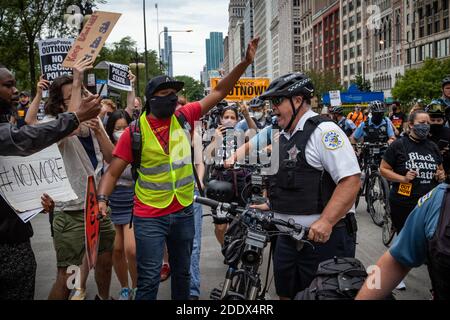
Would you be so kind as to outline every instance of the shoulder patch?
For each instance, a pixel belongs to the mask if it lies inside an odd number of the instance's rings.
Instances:
[[[432,197],[434,190],[434,189],[432,190],[428,193],[422,197],[418,200],[418,207],[420,207],[428,200]]]
[[[329,131],[325,133],[324,132],[322,139],[322,141],[326,149],[331,150],[335,150],[342,147],[344,143],[343,139],[338,132],[334,131]]]

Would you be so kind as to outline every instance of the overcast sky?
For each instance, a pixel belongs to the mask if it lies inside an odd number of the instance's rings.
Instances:
[[[172,33],[172,46],[174,51],[195,51],[191,54],[173,53],[174,75],[188,75],[196,79],[200,79],[200,73],[206,62],[205,38],[209,38],[209,33],[214,31],[221,32],[226,36],[228,25],[228,0],[162,0],[158,1],[146,0],[147,24],[147,36],[148,48],[157,51],[158,45],[157,25],[155,3],[158,3],[160,32],[165,25],[170,30],[182,30],[193,29],[193,33]],[[130,36],[138,42],[139,50],[144,50],[143,11],[143,1],[139,0],[108,0],[107,4],[99,5],[98,10],[122,13],[121,17],[108,39],[107,43],[111,43],[119,40],[126,36]],[[161,45],[163,48],[163,35],[161,35]]]

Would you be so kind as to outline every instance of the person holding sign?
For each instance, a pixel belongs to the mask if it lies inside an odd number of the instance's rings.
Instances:
[[[445,173],[443,167],[441,154],[437,145],[428,139],[430,128],[430,119],[428,114],[424,111],[416,111],[409,116],[409,135],[402,137],[395,141],[389,146],[384,155],[380,167],[380,172],[383,177],[392,182],[393,182],[389,197],[389,202],[392,219],[392,222],[396,230],[397,234],[401,231],[409,215],[416,205],[419,199],[435,187],[441,182],[445,180]]]
[[[24,126],[19,129],[13,128],[8,122],[6,117],[17,97],[18,92],[15,86],[16,82],[11,72],[0,64],[0,156],[27,156],[42,150],[69,135],[78,127],[81,121],[85,121],[98,115],[100,111],[100,102],[95,95],[82,100],[76,107],[74,113],[63,113],[55,120],[44,124],[33,126]],[[36,262],[30,242],[33,231],[30,223],[24,223],[11,208],[0,195],[0,257],[0,300],[12,299],[17,300],[30,300],[34,298],[34,289],[36,270]]]
[[[188,104],[176,111],[177,99],[176,93],[183,89],[184,83],[167,76],[159,76],[152,79],[147,85],[145,110],[139,120],[126,129],[119,140],[114,153],[114,158],[109,168],[102,178],[98,193],[99,208],[101,213],[106,216],[109,197],[118,179],[127,166],[132,163],[139,177],[135,186],[134,219],[138,276],[136,300],[156,300],[158,291],[164,247],[167,242],[172,280],[171,278],[172,299],[187,300],[190,294],[190,265],[194,234],[193,200],[194,196],[194,177],[191,156],[191,137],[187,136],[183,128],[190,132],[194,127],[194,122],[225,98],[254,59],[260,38],[255,38],[249,43],[244,60],[239,64],[204,98],[200,101]]]

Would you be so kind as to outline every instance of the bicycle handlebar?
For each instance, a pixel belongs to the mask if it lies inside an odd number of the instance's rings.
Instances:
[[[194,199],[195,202],[205,205],[217,210],[218,209],[231,212],[229,214],[238,213],[246,213],[250,218],[255,219],[262,223],[265,223],[277,225],[291,229],[295,234],[290,235],[297,240],[306,240],[309,233],[309,228],[295,223],[294,219],[290,219],[287,221],[280,219],[273,218],[273,213],[268,211],[266,212],[256,209],[247,209],[240,208],[231,204],[218,202],[218,201],[203,197],[195,196]]]

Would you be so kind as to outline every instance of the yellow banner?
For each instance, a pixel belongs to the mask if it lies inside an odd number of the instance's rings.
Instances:
[[[269,85],[270,81],[268,78],[241,78],[236,84],[233,89],[225,99],[225,100],[230,101],[247,101],[259,96],[264,93]],[[211,78],[211,89],[214,89],[217,85],[221,78]]]

